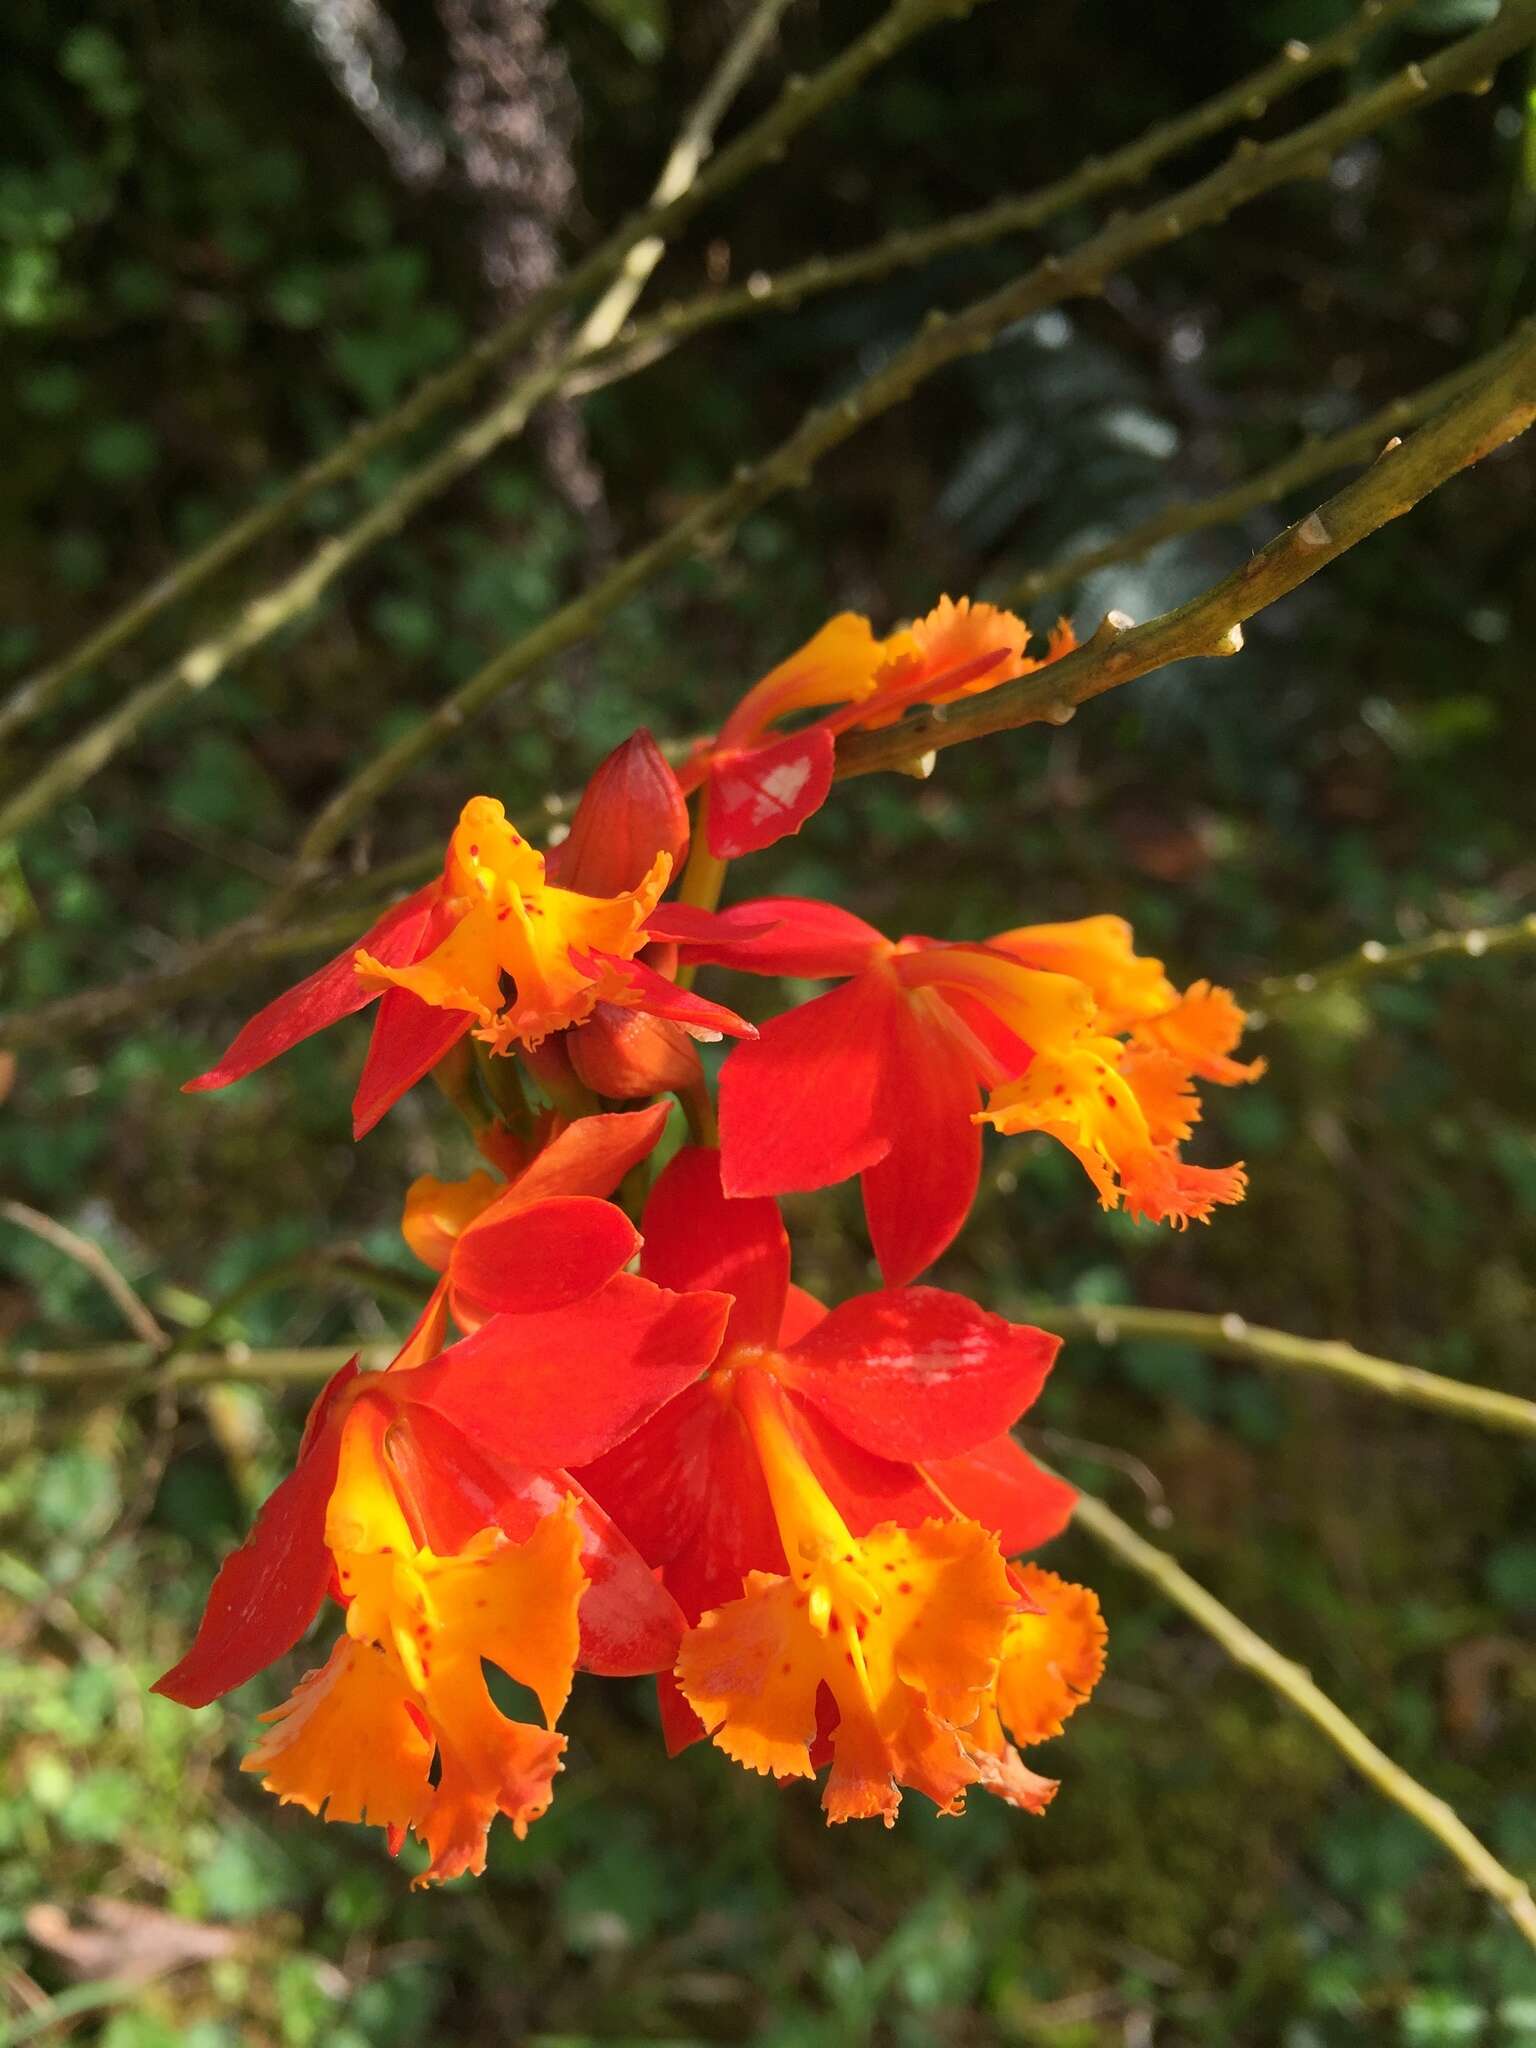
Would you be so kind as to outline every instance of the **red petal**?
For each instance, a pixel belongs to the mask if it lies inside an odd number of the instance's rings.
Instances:
[[[397,904],[355,942],[294,987],[283,993],[247,1022],[212,1069],[182,1084],[184,1093],[223,1088],[269,1062],[299,1042],[365,1007],[376,995],[358,980],[353,964],[357,951],[364,947],[387,965],[403,965],[415,957],[415,948],[438,895],[439,883],[433,882]]]
[[[547,874],[562,887],[601,897],[618,896],[638,886],[660,851],[669,853],[675,870],[680,866],[689,841],[688,811],[682,788],[649,732],[642,728],[616,749],[594,771],[573,817],[568,838],[547,856]]]
[[[476,1020],[471,1013],[431,1006],[406,989],[390,988],[381,997],[366,1058],[353,1102],[353,1136],[359,1139],[470,1030]]]
[[[498,1316],[426,1365],[398,1376],[398,1398],[423,1402],[469,1433],[490,1455],[518,1465],[580,1465],[602,1455],[701,1375],[717,1353],[730,1304],[726,1296],[706,1293],[674,1294],[622,1273],[586,1300],[542,1314]]]
[[[927,1462],[926,1469],[941,1492],[959,1513],[996,1532],[1004,1555],[1033,1551],[1067,1527],[1077,1495],[1067,1482],[1040,1468],[1011,1436],[1000,1435],[959,1458]]]
[[[312,1409],[298,1463],[267,1499],[246,1542],[226,1559],[215,1579],[191,1650],[151,1688],[188,1707],[199,1707],[242,1684],[292,1648],[314,1619],[330,1581],[331,1559],[324,1540],[325,1514],[338,1466],[340,1432],[326,1427],[337,1393],[357,1376],[355,1359],[330,1379]]]
[[[708,784],[707,835],[710,852],[720,859],[735,859],[763,849],[798,830],[823,805],[831,785],[835,751],[833,735],[821,726],[814,726],[749,750],[727,754],[713,762]]]
[[[669,1757],[675,1757],[694,1743],[706,1738],[708,1732],[686,1701],[671,1671],[662,1671],[657,1678],[657,1699],[664,1743]]]
[[[658,904],[645,922],[648,939],[659,942],[708,944],[718,940],[731,944],[771,929],[771,922],[764,922],[744,927],[735,911],[711,911],[680,902]]]
[[[500,1527],[514,1542],[526,1541],[540,1521],[572,1496],[582,1540],[582,1563],[589,1582],[579,1610],[582,1667],[610,1676],[631,1676],[655,1671],[674,1662],[684,1621],[679,1608],[632,1545],[570,1472],[510,1466],[488,1457],[432,1409],[409,1403],[389,1439],[391,1460],[408,1487],[428,1544],[442,1555],[458,1552],[486,1527]]]
[[[450,1279],[455,1300],[462,1294],[481,1316],[503,1312],[524,1315],[554,1310],[594,1293],[623,1268],[639,1249],[640,1236],[623,1212],[610,1202],[586,1196],[552,1196],[524,1205],[488,1224],[481,1217],[460,1236],[451,1258]]]
[[[680,987],[637,959],[625,960],[602,954],[588,956],[572,955],[580,966],[589,958],[599,967],[622,979],[638,998],[637,1008],[654,1016],[670,1019],[713,1038],[725,1034],[755,1038],[756,1028],[726,1007],[703,999]]]
[[[783,1552],[757,1453],[739,1411],[703,1384],[683,1395],[613,1451],[575,1474],[610,1513],[650,1563],[661,1566],[666,1584],[692,1622],[711,1607],[740,1594],[745,1575],[753,1569],[784,1570]]]
[[[807,1291],[791,1283],[777,1338],[778,1347],[785,1348],[791,1346],[804,1334],[825,1318],[828,1312],[825,1306]]]
[[[771,1344],[777,1339],[789,1282],[790,1245],[776,1204],[770,1200],[726,1200],[720,1186],[720,1154],[708,1148],[684,1147],[668,1165],[652,1190],[641,1222],[645,1243],[641,1269],[651,1281],[680,1290],[715,1289],[735,1297],[723,1344]]]
[[[723,1182],[730,1196],[775,1194],[831,1186],[876,1164],[890,1150],[889,1106],[892,1096],[886,1084],[890,1012],[906,1000],[884,971],[874,970],[765,1024],[758,1040],[735,1047],[722,1068],[719,1100]]]
[[[1033,1327],[1009,1323],[957,1295],[930,1288],[913,1288],[861,1296],[834,1309],[788,1353],[781,1376],[860,1446],[884,1458],[915,1461],[955,1456],[1005,1431],[1038,1395],[1060,1341]]]
[[[970,1061],[924,1010],[908,1001],[891,1006],[881,1121],[891,1140],[889,1154],[861,1176],[864,1206],[873,1246],[888,1287],[900,1287],[913,1279],[955,1241],[969,1214],[979,1181],[982,1145],[980,1128],[972,1119],[980,1104],[980,1088]]]
[[[711,930],[680,920],[676,913],[684,906],[665,906],[666,928],[662,935],[680,940],[690,961],[769,975],[814,979],[835,978],[857,973],[889,949],[889,942],[874,928],[845,910],[817,900],[785,897],[758,899],[715,914],[689,912],[690,920],[710,916]],[[655,915],[648,929],[658,928]]]
[[[653,1150],[670,1115],[671,1105],[662,1103],[632,1112],[603,1114],[580,1118],[557,1134],[537,1155],[503,1200],[522,1204],[552,1194],[606,1196],[618,1187],[630,1170]],[[484,1213],[483,1221],[493,1218],[500,1202]]]
[[[934,1517],[940,1505],[914,1463],[883,1458],[859,1446],[798,1394],[787,1396],[797,1438],[810,1467],[854,1535],[861,1536],[887,1520],[912,1528]]]

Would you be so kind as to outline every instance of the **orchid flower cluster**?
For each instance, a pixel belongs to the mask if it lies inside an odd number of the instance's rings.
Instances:
[[[425,1882],[481,1871],[497,1813],[521,1836],[549,1806],[565,1743],[556,1729],[576,1672],[655,1676],[668,1752],[707,1738],[739,1766],[782,1782],[822,1774],[827,1819],[895,1818],[904,1787],[956,1814],[972,1787],[1038,1813],[1056,1790],[1020,1753],[1058,1734],[1100,1676],[1106,1635],[1094,1595],[1028,1559],[1069,1520],[1075,1495],[1009,1435],[1052,1367],[1056,1340],[917,1280],[961,1231],[978,1189],[983,1131],[1048,1133],[1079,1158],[1103,1206],[1179,1227],[1243,1196],[1243,1168],[1193,1166],[1180,1153],[1200,1112],[1194,1082],[1244,1083],[1261,1070],[1232,1058],[1244,1019],[1229,993],[1199,981],[1181,994],[1116,916],[1027,925],[977,939],[889,938],[834,904],[777,896],[718,906],[728,864],[798,830],[829,795],[837,734],[986,688],[1035,668],[1021,621],[987,605],[950,601],[883,641],[862,617],[841,615],[754,687],[678,775],[642,730],[598,767],[560,844],[539,852],[488,795],[465,804],[438,879],[392,908],[344,952],[254,1017],[192,1090],[222,1088],[369,1004],[378,1006],[353,1108],[358,1138],[428,1073],[466,1117],[484,1165],[463,1180],[417,1179],[404,1198],[404,1241],[437,1281],[387,1370],[342,1369],[316,1399],[295,1465],[216,1578],[193,1646],[156,1689],[192,1707],[226,1693],[294,1649],[324,1606],[340,1610],[335,1646],[272,1713],[245,1764],[279,1800],[425,1844]],[[797,1285],[777,1198],[857,1178],[884,1287],[829,1308]],[[836,985],[758,1027],[691,985],[704,967]],[[487,1663],[531,1691],[542,1722],[509,1719],[487,1689]],[[699,1044],[734,1040],[712,1090]]]

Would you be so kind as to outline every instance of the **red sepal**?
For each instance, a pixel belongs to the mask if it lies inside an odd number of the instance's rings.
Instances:
[[[714,914],[690,912],[687,921],[675,915],[685,906],[667,906],[664,935],[680,940],[687,960],[768,975],[811,979],[836,978],[858,973],[888,949],[889,943],[879,931],[846,910],[814,899],[783,897],[759,899]],[[655,915],[649,928],[657,928]]]
[[[780,1369],[782,1378],[863,1449],[886,1459],[912,1461],[952,1457],[1004,1432],[1035,1399],[1059,1347],[1059,1340],[1031,1326],[1012,1324],[957,1295],[930,1288],[910,1288],[862,1296],[836,1307],[788,1353]]]
[[[751,1570],[783,1571],[784,1556],[758,1456],[740,1412],[705,1383],[687,1391],[621,1445],[575,1474],[626,1532],[648,1562],[660,1566],[667,1586],[692,1623],[706,1610],[741,1594],[744,1576]]]
[[[765,1024],[758,1039],[735,1047],[722,1068],[719,1101],[723,1185],[731,1197],[811,1190],[835,1184],[876,1164],[890,1149],[885,1081],[891,1010],[905,1006],[903,994],[883,972],[870,972]]]
[[[717,1354],[730,1305],[728,1296],[708,1293],[673,1294],[633,1275],[619,1274],[595,1295],[549,1313],[497,1317],[429,1363],[400,1376],[399,1398],[425,1403],[468,1434],[492,1456],[510,1463],[544,1466],[581,1465],[605,1453],[697,1378]]]
[[[215,1578],[192,1648],[151,1689],[188,1707],[200,1707],[243,1683],[294,1647],[317,1613],[329,1584],[331,1560],[324,1538],[325,1514],[338,1467],[340,1434],[328,1426],[337,1394],[358,1374],[355,1358],[333,1376],[314,1403],[297,1465],[267,1499],[246,1542],[228,1556]]]
[[[830,789],[835,755],[835,738],[819,724],[751,749],[728,753],[716,759],[709,776],[706,831],[710,852],[720,859],[735,859],[760,850],[795,832],[822,806]]]
[[[718,940],[733,944],[771,929],[770,922],[763,922],[744,929],[736,911],[710,911],[682,902],[668,902],[657,905],[646,921],[646,934],[649,941],[707,945]]]
[[[946,1250],[965,1225],[979,1184],[982,1149],[981,1130],[973,1119],[982,1098],[973,1065],[959,1046],[908,999],[890,1006],[879,1121],[891,1144],[887,1155],[862,1174],[862,1192],[871,1241],[887,1286],[897,1288],[912,1280]]]
[[[757,1028],[726,1007],[699,997],[662,976],[638,959],[622,960],[606,954],[571,955],[582,968],[591,963],[593,971],[604,970],[625,983],[628,991],[638,999],[636,1007],[651,1015],[675,1021],[688,1030],[714,1038],[727,1034],[747,1038],[757,1037]]]
[[[273,1000],[245,1024],[214,1067],[181,1085],[183,1092],[200,1092],[225,1087],[275,1059],[294,1045],[367,1006],[377,992],[362,985],[353,967],[357,951],[364,948],[388,966],[404,965],[417,957],[418,944],[440,890],[434,881],[392,907],[364,934],[314,973]]]
[[[365,1062],[353,1101],[353,1136],[359,1139],[474,1026],[473,1014],[429,1005],[409,990],[389,987],[381,997]]]
[[[1034,1550],[1061,1532],[1068,1524],[1078,1494],[1068,1483],[1038,1466],[1012,1437],[1004,1433],[958,1458],[926,1462],[926,1469],[944,1497],[961,1514],[996,1532],[1003,1555],[1010,1556]]]
[[[770,1200],[727,1200],[721,1190],[720,1155],[712,1149],[685,1146],[658,1177],[641,1219],[644,1238],[642,1272],[655,1283],[680,1290],[717,1290],[735,1297],[722,1345],[775,1343],[784,1312],[790,1267],[790,1245],[776,1203]]]
[[[586,1196],[550,1196],[525,1204],[489,1223],[482,1217],[462,1233],[455,1248],[451,1270],[454,1301],[462,1297],[485,1316],[502,1312],[523,1315],[551,1311],[595,1293],[626,1265],[640,1247],[640,1236],[623,1212],[610,1202]]]
[[[680,784],[649,732],[642,728],[607,756],[592,775],[575,812],[567,839],[547,856],[547,874],[562,887],[598,897],[618,896],[637,887],[660,851],[670,854],[675,873],[688,849],[689,831],[687,804]]]
[[[505,1202],[510,1207],[549,1195],[607,1196],[618,1187],[630,1170],[651,1152],[660,1137],[672,1107],[664,1103],[631,1112],[600,1114],[578,1119],[556,1134],[521,1173],[513,1189],[477,1219],[481,1223],[493,1220]]]

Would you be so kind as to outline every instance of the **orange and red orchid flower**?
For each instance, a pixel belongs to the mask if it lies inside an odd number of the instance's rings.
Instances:
[[[640,1247],[640,1237],[623,1211],[605,1198],[655,1146],[668,1119],[669,1105],[660,1103],[628,1113],[601,1114],[557,1124],[546,1141],[504,1181],[482,1169],[456,1182],[422,1175],[407,1190],[401,1229],[409,1248],[441,1277],[401,1355],[412,1365],[442,1348],[449,1313],[462,1333],[472,1333],[495,1314],[550,1311],[593,1294],[624,1268]]]
[[[353,1362],[331,1381],[314,1405],[295,1469],[266,1502],[249,1539],[220,1569],[192,1648],[154,1689],[189,1706],[201,1706],[247,1680],[299,1642],[329,1590],[344,1608],[344,1634],[323,1666],[304,1677],[246,1763],[277,1796],[329,1817],[384,1826],[394,1851],[411,1830],[429,1846],[428,1881],[483,1868],[488,1827],[500,1810],[520,1833],[547,1808],[564,1741],[552,1731],[577,1666],[625,1676],[671,1665],[683,1622],[669,1595],[568,1467],[603,1455],[696,1378],[718,1348],[729,1304],[720,1294],[675,1294],[622,1274],[586,1302],[549,1314],[497,1318],[430,1364],[359,1376]],[[482,1659],[533,1689],[545,1716],[543,1729],[505,1719],[487,1693]]]
[[[953,603],[946,595],[929,614],[883,640],[876,638],[866,616],[840,613],[747,692],[715,738],[699,748],[683,772],[685,788],[705,787],[702,818],[709,853],[721,860],[756,852],[797,831],[823,805],[831,785],[836,737],[843,731],[887,725],[918,704],[941,705],[1025,675],[1066,653],[1076,644],[1065,620],[1053,631],[1043,660],[1025,656],[1029,628],[1012,613],[966,598]],[[787,735],[769,736],[783,718],[825,706],[833,707]]]
[[[1042,1386],[1057,1341],[931,1288],[865,1295],[828,1312],[789,1282],[789,1245],[774,1202],[723,1197],[717,1153],[689,1147],[660,1176],[645,1213],[645,1271],[665,1283],[724,1290],[735,1298],[721,1349],[706,1380],[675,1397],[629,1438],[576,1474],[656,1566],[690,1621],[672,1682],[660,1681],[664,1728],[673,1751],[707,1734],[735,1761],[781,1778],[809,1776],[830,1760],[824,1803],[830,1820],[895,1815],[902,1785],[921,1790],[949,1813],[977,1783],[1036,1810],[1055,1788],[1023,1767],[1001,1733],[1004,1722],[1030,1740],[1064,1717],[1063,1670],[1077,1698],[1102,1637],[1091,1595],[1064,1597],[1048,1611],[1004,1560],[1060,1531],[1071,1511],[1072,1489],[1034,1465],[1005,1432]],[[1019,1630],[1045,1611],[1059,1617],[1053,1633]]]
[[[1181,998],[1157,962],[1136,958],[1129,927],[1117,917],[1011,930],[979,944],[888,939],[856,917],[823,903],[785,897],[741,905],[715,917],[716,931],[740,920],[739,941],[703,940],[683,949],[691,959],[768,974],[844,979],[842,987],[767,1022],[757,1040],[734,1050],[721,1072],[720,1121],[725,1189],[734,1196],[802,1191],[860,1176],[871,1240],[888,1284],[907,1282],[949,1247],[968,1215],[979,1181],[981,1120],[1005,1132],[1041,1130],[1065,1142],[1089,1172],[1103,1205],[1155,1221],[1208,1220],[1214,1205],[1241,1200],[1246,1180],[1241,1165],[1215,1169],[1187,1164],[1178,1151],[1200,1113],[1192,1076],[1225,1083],[1256,1079],[1263,1062],[1244,1065],[1229,1057],[1245,1020],[1230,995],[1202,981]]]
[[[675,1055],[679,1034],[711,1037],[752,1030],[731,1011],[688,994],[639,956],[652,938],[651,919],[688,837],[686,806],[675,778],[647,732],[639,732],[601,764],[584,794],[566,841],[546,856],[523,839],[494,797],[472,797],[451,836],[441,877],[393,907],[348,948],[249,1020],[213,1068],[183,1085],[188,1092],[220,1088],[245,1077],[300,1042],[377,1000],[380,1005],[354,1103],[354,1135],[360,1137],[470,1031],[496,1053],[513,1053],[595,1020],[598,1041],[612,1037],[615,1019],[637,1014],[652,1024]],[[594,1041],[592,1057],[606,1075],[602,1045]]]

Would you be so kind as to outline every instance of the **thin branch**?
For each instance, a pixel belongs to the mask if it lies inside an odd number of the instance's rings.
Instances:
[[[158,1354],[171,1340],[146,1304],[100,1246],[52,1218],[16,1199],[0,1199],[0,1217],[47,1243],[89,1273],[114,1304],[126,1323]]]
[[[1138,1307],[1081,1308],[1051,1305],[1030,1310],[1031,1321],[1066,1339],[1086,1338],[1108,1347],[1128,1339],[1149,1338],[1182,1342],[1224,1357],[1341,1380],[1363,1390],[1415,1406],[1527,1436],[1536,1435],[1536,1401],[1373,1356],[1338,1340],[1316,1340],[1248,1323],[1240,1316]]]
[[[1011,585],[1005,602],[1015,606],[1029,605],[1046,592],[1075,584],[1091,573],[1111,565],[1139,559],[1166,541],[1217,525],[1235,522],[1322,476],[1375,459],[1392,438],[1433,415],[1476,382],[1489,358],[1478,358],[1415,392],[1393,400],[1363,421],[1327,439],[1309,438],[1285,457],[1237,485],[1193,502],[1175,503],[1103,543],[1064,554],[1042,568],[1023,575]]]
[[[891,769],[926,772],[925,758],[953,745],[1037,722],[1065,723],[1080,703],[1178,660],[1236,655],[1243,647],[1242,624],[1363,539],[1412,509],[1429,492],[1522,432],[1536,419],[1536,324],[1529,324],[1491,357],[1477,386],[1409,439],[1386,451],[1368,471],[1282,534],[1216,586],[1140,627],[1120,612],[1111,612],[1084,646],[1028,678],[871,734],[850,733],[839,743],[836,773],[841,777]]]
[[[879,392],[867,384],[830,412],[813,414],[765,466],[749,472],[481,670],[402,744],[413,760],[548,657],[579,640],[648,579],[754,503],[809,471],[808,441],[824,433],[829,447],[897,396],[883,379],[920,380],[941,337],[964,348],[984,346],[989,325],[1097,287],[1104,270],[1293,176],[1310,174],[1328,152],[1412,101],[1478,85],[1499,56],[1536,35],[1536,0],[1516,0],[1486,29],[1268,149],[1240,149],[1227,166],[1185,193],[1107,229],[1066,259],[1049,259],[1024,278],[945,325],[941,318],[881,373]],[[838,754],[841,777],[891,766],[911,773],[929,752],[995,728],[985,720],[1000,706],[999,727],[1070,717],[1075,701],[1186,653],[1173,631],[1170,652],[1160,657],[1146,640],[1211,605],[1211,652],[1236,652],[1241,638],[1231,632],[1232,586],[1252,574],[1253,566],[1141,632],[1128,654],[1123,642],[1131,622],[1114,613],[1089,646],[1037,676],[934,718],[907,720],[883,733],[845,737]],[[324,932],[281,931],[303,891],[292,887],[240,926],[207,941],[174,966],[0,1018],[0,1031],[12,1046],[31,1045],[60,1033],[96,1029],[145,1007],[236,982],[249,962],[326,942]],[[305,852],[311,863],[409,762],[398,749],[359,773],[322,814]],[[1275,580],[1278,596],[1332,556],[1313,546],[1291,581]],[[413,876],[430,868],[426,856],[403,863]]]
[[[363,765],[323,808],[298,849],[299,872],[316,868],[375,801],[418,761],[528,674],[591,633],[618,605],[707,540],[716,540],[781,491],[797,486],[827,453],[949,363],[987,348],[1008,325],[1065,299],[1098,292],[1111,272],[1295,178],[1325,173],[1334,152],[1411,106],[1482,85],[1491,66],[1536,37],[1536,0],[1506,0],[1496,21],[1272,144],[1240,144],[1224,166],[1167,200],[1114,222],[1064,257],[1049,257],[1021,278],[951,316],[933,313],[911,341],[840,401],[812,411],[780,447],[711,496],[451,692],[415,727]],[[872,765],[895,765],[935,743],[902,753],[899,738],[893,755]],[[854,736],[880,745],[885,735]],[[1047,672],[1060,676],[1074,657]],[[1319,564],[1332,554],[1320,546]]]
[[[1373,940],[1365,941],[1354,952],[1314,969],[1292,975],[1266,977],[1253,985],[1251,995],[1254,1003],[1280,1005],[1335,987],[1355,985],[1391,975],[1416,972],[1421,966],[1446,958],[1478,960],[1490,956],[1536,950],[1536,912],[1509,923],[1457,931],[1440,931],[1412,941],[1389,945]]]
[[[156,1383],[178,1388],[223,1383],[273,1387],[307,1387],[322,1382],[354,1356],[366,1370],[381,1369],[397,1354],[398,1341],[370,1341],[349,1345],[255,1349],[239,1340],[215,1347],[183,1351],[168,1361],[160,1361],[147,1345],[125,1344],[42,1351],[23,1349],[0,1355],[0,1385],[76,1386],[93,1388],[106,1384],[139,1382],[147,1372],[156,1372]]]
[[[356,561],[523,430],[532,412],[549,396],[578,394],[643,369],[696,333],[726,321],[788,309],[813,296],[1042,224],[1055,214],[1115,185],[1137,182],[1163,157],[1241,118],[1251,118],[1314,72],[1341,64],[1408,0],[1379,0],[1315,48],[1292,42],[1272,65],[1191,112],[1034,194],[1013,198],[921,231],[898,234],[838,259],[814,258],[773,278],[755,274],[742,286],[673,305],[619,335],[637,292],[662,250],[659,236],[631,248],[620,276],[572,339],[549,362],[525,375],[433,456],[405,475],[350,527],[318,544],[301,566],[238,607],[229,621],[188,649],[70,742],[0,809],[0,837],[15,834],[93,776],[147,724],[183,696],[203,692],[241,660],[315,607],[328,587]],[[719,93],[706,93],[668,162],[656,195],[675,187],[699,153],[699,111],[712,109]],[[747,44],[746,32],[727,58],[738,58]],[[764,0],[779,12],[784,0]]]
[[[1122,1564],[1158,1590],[1209,1634],[1240,1665],[1253,1673],[1322,1732],[1362,1777],[1439,1841],[1460,1864],[1471,1883],[1493,1898],[1528,1942],[1536,1948],[1536,1904],[1526,1883],[1500,1863],[1450,1806],[1391,1759],[1317,1685],[1303,1667],[1282,1655],[1182,1569],[1173,1557],[1151,1545],[1098,1498],[1079,1493],[1073,1521]]]
[[[193,645],[66,745],[0,808],[0,840],[24,829],[98,772],[149,722],[186,694],[201,693],[287,625],[315,609],[325,592],[354,562],[400,529],[414,513],[484,461],[495,448],[519,433],[538,404],[561,390],[575,365],[608,346],[628,316],[665,248],[657,234],[631,247],[611,288],[553,360],[521,377],[489,409],[462,428],[439,451],[407,474],[349,527],[321,542],[298,569],[240,605],[226,625]],[[653,207],[681,198],[696,178],[712,145],[713,131],[788,1],[760,0],[680,129],[652,196]]]
[[[361,425],[272,496],[246,512],[97,629],[61,660],[23,683],[0,711],[0,736],[16,729],[56,701],[71,682],[142,631],[154,618],[292,519],[316,494],[353,476],[367,461],[470,394],[485,373],[532,342],[572,305],[608,284],[633,248],[655,237],[671,240],[702,207],[781,152],[798,132],[858,86],[871,71],[945,16],[965,16],[979,0],[894,0],[880,19],[818,73],[790,79],[773,105],[684,189],[635,213],[570,270],[540,291],[515,316],[479,340],[452,365],[426,379],[397,408]]]

